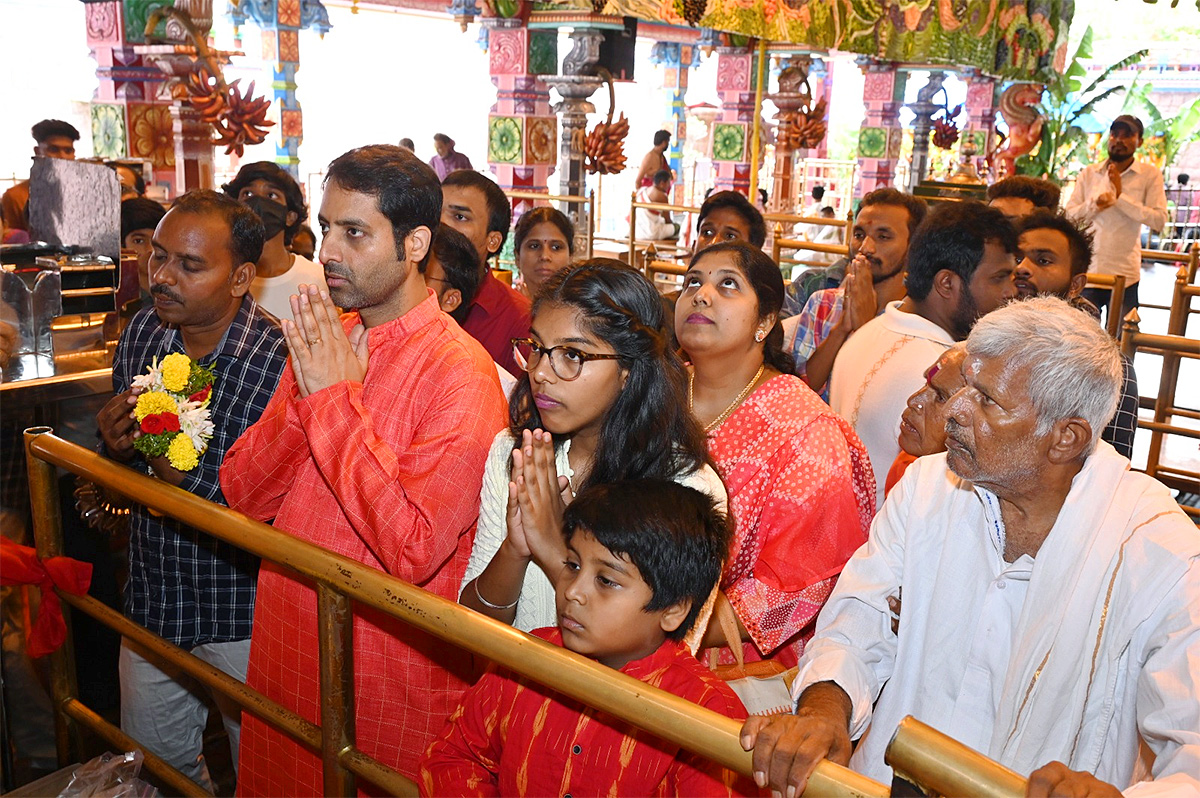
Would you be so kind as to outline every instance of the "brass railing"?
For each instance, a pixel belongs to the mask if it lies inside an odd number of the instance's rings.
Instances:
[[[782,268],[784,263],[801,263],[797,258],[782,258],[781,253],[783,249],[800,250],[837,255],[843,257],[849,257],[850,252],[848,244],[829,244],[818,242],[812,242],[800,239],[793,239],[776,237],[773,242],[772,249],[773,260]]]
[[[1086,287],[1106,289],[1110,291],[1106,326],[1109,333],[1114,339],[1120,338],[1121,310],[1123,304],[1126,287],[1126,278],[1122,275],[1112,275],[1087,272],[1086,277]]]
[[[1195,414],[1175,405],[1181,358],[1200,359],[1200,340],[1190,339],[1178,334],[1159,335],[1139,332],[1139,313],[1135,308],[1125,317],[1121,340],[1122,352],[1132,360],[1138,352],[1162,355],[1162,365],[1157,396],[1154,401],[1153,419],[1138,418],[1137,427],[1151,431],[1145,472],[1170,487],[1192,493],[1200,493],[1200,473],[1161,463],[1165,435],[1176,435],[1200,440],[1200,429],[1171,423],[1175,416],[1193,418]],[[1197,508],[1181,505],[1184,511],[1194,517],[1200,517],[1200,512]]]
[[[533,679],[561,693],[708,758],[743,775],[751,775],[751,757],[739,744],[739,723],[586,658],[533,637],[361,563],[330,552],[192,494],[112,462],[97,453],[62,440],[45,427],[25,431],[36,544],[41,558],[62,554],[56,465],[262,558],[281,565],[315,582],[318,595],[320,676],[322,717],[318,727],[91,599],[60,594],[65,602],[109,625],[146,650],[169,661],[321,755],[326,796],[353,795],[356,776],[365,779],[395,795],[416,795],[415,784],[357,748],[354,731],[351,600],[375,609]],[[69,643],[52,656],[52,685],[60,763],[68,762],[71,732],[68,720],[92,730],[124,751],[139,745],[79,702],[73,682],[73,657]],[[812,777],[807,795],[859,797],[888,795],[886,787],[832,763],[822,762]],[[146,768],[182,795],[206,795],[202,789],[166,763],[146,751]]]
[[[1022,798],[1026,791],[1026,778],[908,715],[900,723],[885,751],[885,761],[897,775],[922,788],[930,795],[955,796],[971,796],[975,798]]]
[[[505,195],[512,199],[525,199],[537,201],[556,202],[567,204],[585,206],[587,219],[586,240],[586,257],[590,259],[593,255],[593,249],[595,237],[595,216],[596,206],[594,190],[590,191],[587,196],[575,195],[562,195],[531,191],[511,190],[505,190]]]

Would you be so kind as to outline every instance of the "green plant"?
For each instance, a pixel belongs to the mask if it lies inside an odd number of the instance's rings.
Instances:
[[[1060,183],[1075,174],[1084,164],[1087,151],[1087,135],[1078,122],[1083,116],[1091,113],[1101,102],[1125,90],[1125,86],[1114,86],[1104,89],[1100,88],[1114,73],[1138,63],[1148,55],[1148,49],[1139,50],[1112,64],[1084,87],[1083,80],[1088,74],[1082,62],[1092,56],[1093,33],[1090,25],[1085,31],[1067,69],[1062,73],[1044,73],[1045,91],[1037,109],[1044,119],[1040,143],[1035,151],[1018,159],[1017,168],[1021,174],[1047,178]]]
[[[1149,98],[1154,86],[1149,83],[1140,83],[1136,77],[1127,91],[1122,111],[1141,115],[1145,119],[1144,150],[1160,163],[1164,171],[1172,165],[1183,148],[1193,141],[1200,139],[1200,98],[1182,107],[1173,117],[1164,118],[1157,105]]]

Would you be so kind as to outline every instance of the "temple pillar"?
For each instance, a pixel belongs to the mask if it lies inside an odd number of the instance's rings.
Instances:
[[[811,59],[812,63],[809,72],[809,82],[814,103],[823,98],[826,102],[823,118],[827,133],[816,148],[810,148],[804,157],[824,159],[828,158],[829,126],[829,116],[832,97],[832,88],[836,63],[832,60],[826,60],[820,57]]]
[[[273,99],[271,115],[275,122],[276,148],[276,163],[299,181],[299,147],[303,140],[303,123],[302,110],[296,96],[296,74],[300,67],[299,31],[311,27],[323,35],[330,27],[326,10],[319,0],[305,3],[285,2],[281,3],[276,0],[244,0],[236,5],[230,4],[230,15],[237,27],[252,19],[262,30],[262,59],[273,64]]]
[[[907,106],[914,114],[912,163],[909,173],[907,190],[911,192],[926,176],[928,170],[932,116],[945,107],[933,100],[938,93],[944,93],[943,85],[946,75],[940,71],[931,71],[926,85],[919,90],[917,100]]]
[[[682,175],[683,163],[683,149],[687,135],[686,116],[686,97],[689,69],[699,62],[696,45],[674,42],[657,42],[651,50],[651,62],[663,66],[663,87],[667,97],[670,118],[662,127],[672,134],[671,144],[666,154],[670,167],[677,177],[673,186],[674,202],[682,202],[684,195]]]
[[[557,30],[532,30],[524,26],[519,19],[485,18],[488,29],[489,74],[498,94],[488,119],[488,163],[500,186],[506,190],[548,192],[548,181],[556,162],[557,118],[549,104],[549,89],[541,77],[557,72]],[[533,200],[513,199],[513,221],[535,206]]]
[[[966,107],[968,118],[963,139],[972,141],[975,145],[976,159],[975,167],[982,173],[987,165],[987,157],[994,145],[996,116],[998,103],[997,98],[1000,81],[996,78],[985,75],[974,69],[964,71],[963,76],[967,84]]]
[[[767,208],[769,212],[792,212],[797,206],[799,185],[795,178],[797,161],[806,157],[811,150],[807,148],[795,148],[791,133],[799,112],[812,108],[816,103],[815,92],[810,92],[805,85],[812,86],[809,77],[813,59],[807,54],[797,54],[786,59],[779,75],[779,91],[768,96],[779,110],[775,117],[778,124],[776,134],[774,168]]]
[[[148,9],[139,4],[124,4],[118,0],[86,4],[86,40],[92,56],[96,60],[99,82],[90,110],[94,157],[106,159],[146,159],[151,168],[147,183],[164,188],[168,196],[176,195],[175,153],[170,101],[159,97],[160,90],[167,77],[134,49],[134,45],[143,44]]]
[[[903,104],[907,75],[890,62],[882,62],[867,56],[860,56],[855,60],[865,74],[863,97],[865,113],[859,136],[857,153],[861,177],[854,197],[859,198],[872,190],[893,184],[903,136],[903,128],[899,120],[899,111]]]
[[[721,114],[712,126],[712,159],[715,169],[715,189],[720,190],[735,190],[748,195],[750,182],[750,141],[753,129],[755,78],[755,55],[746,48],[718,47],[717,91],[721,99]]]
[[[546,77],[546,82],[564,98],[552,108],[561,118],[560,151],[558,170],[560,195],[582,195],[586,189],[584,155],[582,144],[587,132],[587,114],[595,112],[595,106],[587,99],[603,84],[603,80],[593,73],[600,56],[600,46],[603,36],[600,29],[578,26],[571,31],[572,50],[564,57],[561,74]],[[575,207],[569,214],[576,230],[576,250],[586,249],[588,223],[583,205]]]

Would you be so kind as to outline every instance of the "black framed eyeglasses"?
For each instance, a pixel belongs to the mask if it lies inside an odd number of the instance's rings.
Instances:
[[[555,375],[567,382],[578,378],[585,363],[595,360],[618,360],[622,356],[615,354],[588,353],[569,346],[544,347],[531,338],[515,338],[511,340],[516,361],[521,368],[527,372],[532,372],[537,366],[543,355],[548,355],[551,368]]]

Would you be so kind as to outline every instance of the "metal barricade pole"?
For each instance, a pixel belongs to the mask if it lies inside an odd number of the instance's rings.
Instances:
[[[32,455],[29,449],[30,441],[43,432],[50,432],[50,427],[38,427],[26,431],[24,437],[32,514],[32,522],[37,556],[43,561],[63,554],[62,527],[57,471],[53,465]],[[54,705],[55,741],[59,767],[65,767],[71,760],[71,743],[74,736],[75,750],[81,750],[79,732],[73,723],[69,723],[65,708],[67,703],[78,696],[69,610],[64,606],[63,613],[67,634],[63,645],[49,656],[51,697]]]
[[[350,600],[346,596],[323,584],[317,584],[317,594],[320,676],[323,777],[324,795],[340,798],[356,795],[354,774],[343,766],[341,756],[354,746],[353,621]]]

